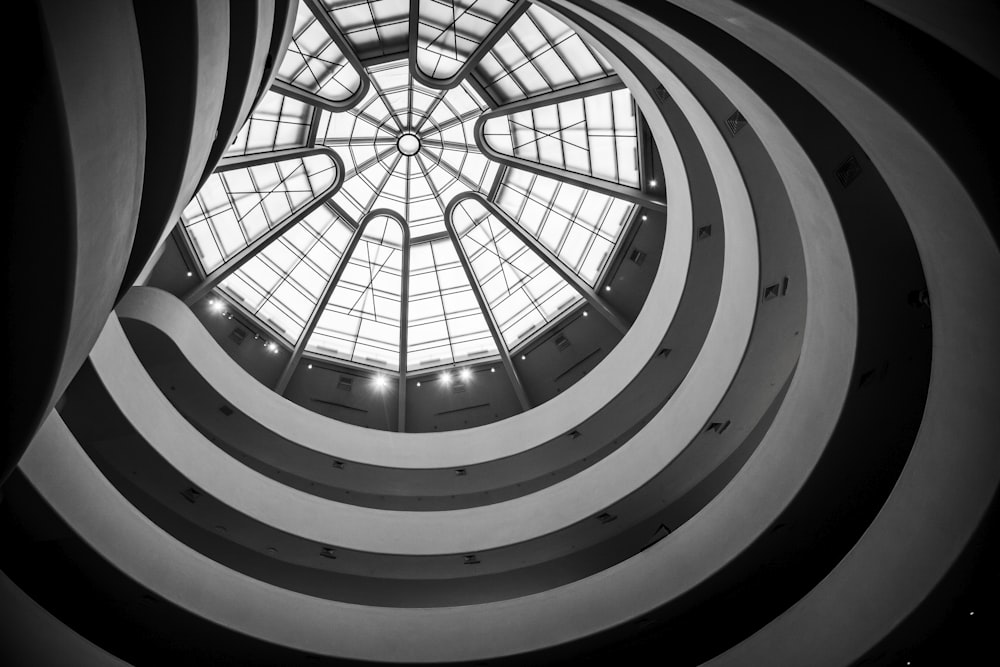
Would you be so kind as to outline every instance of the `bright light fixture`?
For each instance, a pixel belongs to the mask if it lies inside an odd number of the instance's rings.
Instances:
[[[472,371],[468,368],[463,368],[459,374],[460,378],[464,381],[470,380],[472,376]]]
[[[440,375],[440,380],[444,385],[450,384],[452,378],[451,377],[450,373],[446,372],[445,372]]]

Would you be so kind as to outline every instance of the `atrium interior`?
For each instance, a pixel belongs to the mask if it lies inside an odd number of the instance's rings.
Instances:
[[[38,0],[15,10],[40,70],[17,75],[26,105],[15,134],[15,202],[8,260],[10,313],[33,313],[7,320],[12,357],[0,515],[4,664],[154,665],[471,664],[884,665],[966,663],[986,645],[998,590],[995,520],[1000,474],[1000,321],[996,151],[983,94],[997,88],[1000,60],[992,43],[1000,9],[973,0],[945,9],[934,3],[860,0],[809,9],[745,0],[274,0],[185,2],[166,8],[140,2]]]

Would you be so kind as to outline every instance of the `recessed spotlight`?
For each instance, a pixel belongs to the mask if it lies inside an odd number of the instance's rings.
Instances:
[[[313,365],[311,363],[307,365],[307,369],[311,370],[313,367]]]
[[[522,354],[521,357],[522,360],[526,360],[526,355]]]
[[[459,375],[462,380],[466,381],[470,380],[472,376],[472,372],[469,368],[465,368],[460,371]]]
[[[380,389],[385,388],[387,381],[384,375],[379,374],[374,377],[374,382],[377,388]]]
[[[649,218],[645,215],[643,215],[641,219],[644,221],[645,221]]]
[[[588,311],[583,311],[583,313],[582,313],[584,317],[588,317]]]
[[[611,290],[611,286],[610,285],[606,285],[605,287],[605,291],[609,291]]]
[[[421,386],[421,382],[419,380],[416,384],[417,387],[420,387]]]
[[[451,378],[452,380],[450,373],[446,372],[443,372],[440,376],[440,380],[444,385],[450,384]]]
[[[188,276],[186,277],[190,277],[194,274],[190,271],[187,271],[186,275]]]
[[[495,368],[493,367],[491,367],[490,370],[491,373],[494,373],[495,372]]]
[[[655,187],[657,185],[657,181],[655,179],[651,179],[649,182],[649,184],[651,187]]]

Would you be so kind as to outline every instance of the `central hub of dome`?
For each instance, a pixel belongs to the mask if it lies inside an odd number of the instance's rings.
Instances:
[[[397,141],[397,148],[404,156],[412,156],[419,152],[421,146],[421,142],[417,135],[411,132],[407,132],[400,135]]]

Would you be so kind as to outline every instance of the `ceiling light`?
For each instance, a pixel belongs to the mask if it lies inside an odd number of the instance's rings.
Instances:
[[[657,181],[655,179],[651,179],[649,182],[649,184],[651,187],[655,187],[657,185]]]
[[[450,384],[451,378],[451,377],[450,373],[446,372],[445,372],[440,375],[440,381],[444,384]]]
[[[187,276],[190,277],[193,275],[191,271],[187,271]]]
[[[494,373],[495,372],[495,368],[491,367],[490,370],[491,373]]]
[[[384,388],[386,385],[386,380],[385,376],[380,374],[374,377],[374,382],[377,388],[380,389]]]
[[[417,381],[416,386],[419,387],[421,386],[421,382],[419,381]]]
[[[588,311],[583,311],[583,313],[582,313],[584,317],[587,317],[588,315]]]
[[[308,364],[307,369],[311,370],[313,367],[312,363]]]
[[[605,287],[605,291],[609,291],[611,290],[611,286],[610,285],[606,285]]]
[[[643,215],[641,219],[644,221],[646,221],[648,219],[646,215]]]
[[[521,357],[522,360],[526,360],[526,355],[522,354]]]
[[[459,375],[462,380],[466,381],[470,380],[472,376],[472,372],[469,368],[465,368],[460,371]]]

